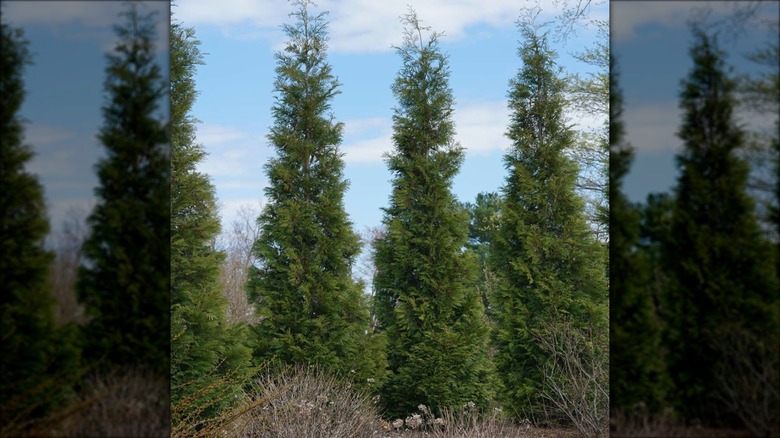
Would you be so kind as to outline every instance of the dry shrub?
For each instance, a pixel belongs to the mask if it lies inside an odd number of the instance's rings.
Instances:
[[[609,391],[608,348],[605,335],[594,327],[576,328],[568,320],[557,323],[552,322],[535,337],[539,346],[550,355],[551,359],[543,369],[544,379],[544,389],[542,397],[549,402],[550,417],[567,417],[583,437],[609,437]]]
[[[56,425],[45,430],[39,430],[33,435],[56,436],[148,437],[169,437],[170,430],[169,380],[138,367],[118,368],[105,373],[87,378],[83,389],[70,406],[57,414]]]
[[[225,416],[233,418],[225,425],[224,433],[229,436],[252,437],[297,438],[301,437],[314,438],[347,438],[374,437],[380,420],[375,403],[368,395],[357,390],[349,384],[315,367],[295,366],[276,372],[266,372],[252,384],[252,389],[243,407]]]
[[[780,392],[778,388],[780,381],[780,348],[775,340],[765,336],[758,336],[736,324],[723,327],[710,343],[720,355],[715,368],[715,388],[716,396],[723,404],[727,412],[735,414],[755,436],[780,436]]]

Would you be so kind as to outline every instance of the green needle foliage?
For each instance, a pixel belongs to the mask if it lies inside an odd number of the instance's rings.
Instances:
[[[421,403],[436,409],[459,407],[470,400],[485,408],[490,396],[490,367],[487,357],[488,330],[484,320],[484,309],[478,293],[473,287],[475,276],[473,261],[463,251],[467,241],[468,213],[456,200],[449,189],[463,159],[463,150],[453,142],[454,127],[452,120],[453,96],[448,84],[449,70],[446,57],[438,47],[438,34],[434,33],[424,44],[422,34],[424,30],[412,10],[403,20],[406,25],[404,43],[397,50],[404,63],[392,88],[398,102],[393,119],[395,152],[388,157],[388,167],[394,175],[392,196],[383,220],[387,233],[375,242],[375,285],[377,316],[380,328],[388,337],[388,359],[392,375],[383,389],[383,402],[388,416],[407,416]]]
[[[493,301],[496,324],[494,335],[497,367],[504,381],[503,401],[512,415],[543,420],[543,370],[549,366],[550,355],[535,341],[535,337],[550,335],[545,331],[566,322],[578,331],[593,326],[600,339],[585,339],[589,343],[606,339],[608,289],[603,245],[595,239],[586,221],[583,201],[576,193],[577,165],[564,153],[573,146],[574,135],[564,122],[564,83],[557,75],[553,52],[548,48],[546,36],[531,24],[520,24],[524,41],[518,52],[524,64],[510,84],[509,103],[511,120],[507,135],[514,143],[504,159],[509,173],[504,187],[500,229],[494,239],[492,261],[499,283]],[[606,345],[601,350],[606,360]]]
[[[266,208],[258,219],[262,234],[252,248],[261,266],[250,271],[247,289],[262,319],[255,329],[255,356],[259,363],[274,359],[282,363],[318,363],[333,372],[350,375],[365,385],[369,379],[381,380],[384,370],[381,340],[371,333],[367,298],[362,293],[363,285],[352,278],[351,269],[360,248],[359,238],[352,228],[344,207],[343,198],[348,185],[343,175],[344,166],[339,148],[344,124],[335,122],[330,112],[332,98],[338,93],[339,84],[326,60],[327,38],[325,14],[310,15],[311,1],[301,0],[294,3],[297,9],[292,15],[298,20],[283,27],[289,38],[285,50],[277,54],[276,102],[272,110],[274,121],[269,137],[278,154],[265,166],[269,179]]]
[[[167,84],[154,60],[154,15],[140,15],[135,4],[121,14],[126,22],[115,27],[120,40],[113,53],[107,54],[105,89],[108,98],[103,108],[104,124],[98,137],[106,149],[106,155],[96,166],[100,184],[95,190],[98,202],[88,219],[90,234],[82,247],[87,263],[79,271],[77,291],[90,319],[84,330],[84,353],[92,362],[105,361],[115,364],[147,364],[167,376],[169,372],[170,335],[170,200],[168,138],[165,122],[157,118],[156,112],[166,94]]]
[[[682,85],[680,105],[685,116],[677,135],[684,141],[684,149],[676,159],[681,172],[675,191],[670,236],[664,247],[667,271],[673,279],[665,301],[668,315],[669,371],[674,383],[676,407],[686,418],[718,418],[725,422],[733,421],[731,415],[720,410],[714,397],[717,365],[730,359],[722,353],[731,347],[725,337],[741,331],[756,343],[745,348],[758,350],[778,343],[778,285],[774,268],[773,249],[763,236],[756,217],[754,203],[745,191],[749,168],[736,154],[745,146],[745,135],[734,119],[734,81],[728,77],[721,52],[714,38],[694,27],[694,42],[691,51],[694,66]]]
[[[610,160],[609,166],[610,246],[610,401],[613,412],[621,411],[627,412],[641,402],[652,412],[659,412],[664,395],[665,387],[662,359],[660,355],[661,327],[655,311],[655,306],[648,285],[650,264],[644,253],[638,251],[641,217],[640,209],[629,202],[622,191],[623,178],[628,173],[633,157],[633,149],[623,141],[624,131],[622,120],[622,94],[618,86],[616,69],[613,62],[610,77]]]
[[[251,362],[251,350],[242,343],[249,336],[245,326],[229,326],[227,322],[227,304],[220,290],[219,275],[223,254],[214,249],[212,244],[220,231],[216,202],[215,189],[207,175],[197,172],[196,167],[205,154],[201,145],[195,142],[195,121],[191,112],[197,93],[194,80],[196,65],[203,64],[203,58],[198,48],[199,42],[195,37],[194,29],[182,27],[181,23],[175,22],[170,26],[171,96],[171,363],[172,411],[183,416],[193,415],[205,419],[220,411],[233,397],[240,387],[236,382],[246,375]]]
[[[47,282],[48,268],[54,256],[43,248],[43,241],[49,230],[42,187],[37,178],[25,170],[25,165],[33,155],[31,147],[23,143],[23,125],[18,113],[25,95],[23,78],[24,66],[30,63],[30,55],[21,31],[2,22],[0,40],[0,188],[0,285],[1,291],[0,338],[3,344],[0,359],[0,412],[2,420],[0,431],[2,435],[21,433],[14,427],[31,418],[45,414],[48,409],[60,402],[67,388],[63,381],[63,374],[75,373],[78,355],[68,331],[55,326],[55,301]]]

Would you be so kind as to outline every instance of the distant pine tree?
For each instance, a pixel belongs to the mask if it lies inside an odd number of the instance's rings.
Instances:
[[[333,97],[338,93],[339,84],[326,60],[327,36],[325,13],[312,16],[309,9],[313,4],[307,0],[295,1],[297,23],[283,26],[289,40],[284,51],[277,53],[276,103],[273,107],[274,124],[268,137],[278,153],[265,167],[269,178],[266,207],[259,218],[261,235],[252,249],[261,267],[251,269],[247,285],[250,299],[258,310],[261,320],[254,328],[255,358],[259,363],[273,359],[282,363],[319,363],[331,371],[352,376],[356,382],[366,385],[369,379],[382,380],[385,367],[380,338],[371,333],[367,298],[363,294],[363,285],[352,277],[351,268],[360,250],[359,238],[352,228],[342,201],[348,184],[343,175],[344,164],[339,149],[343,127],[329,113]]]
[[[496,235],[491,257],[493,268],[498,277],[498,288],[492,299],[497,326],[494,332],[495,358],[505,389],[502,398],[512,416],[543,419],[544,370],[552,359],[534,339],[545,335],[545,331],[566,321],[579,331],[593,326],[602,339],[606,339],[608,291],[603,244],[595,240],[585,218],[583,200],[576,194],[577,166],[565,153],[573,146],[574,135],[564,122],[564,82],[557,76],[553,53],[548,47],[545,35],[531,24],[520,25],[524,40],[518,52],[524,64],[510,84],[509,98],[510,124],[507,134],[513,144],[504,159],[509,174],[502,192],[501,226]]]
[[[0,188],[0,279],[1,299],[0,338],[3,342],[0,363],[0,435],[14,435],[22,432],[14,428],[33,417],[42,415],[59,402],[68,390],[66,382],[76,370],[78,355],[68,330],[55,325],[55,301],[47,281],[47,273],[54,256],[43,248],[43,241],[49,230],[42,187],[37,178],[25,170],[25,165],[33,155],[31,147],[23,143],[24,129],[18,113],[25,96],[23,76],[24,66],[31,62],[27,43],[21,31],[2,22],[0,26]]]
[[[103,108],[104,124],[98,137],[106,148],[106,157],[100,160],[96,167],[100,184],[94,191],[99,201],[88,218],[90,233],[82,248],[87,262],[79,271],[77,290],[90,321],[84,328],[84,355],[92,361],[107,361],[114,364],[147,364],[167,376],[170,371],[170,199],[168,137],[165,122],[156,113],[167,94],[167,85],[160,68],[154,61],[154,18],[152,14],[141,16],[134,4],[121,14],[127,21],[114,27],[120,39],[113,53],[108,54],[105,87],[108,99]]]
[[[713,397],[717,389],[715,370],[723,357],[721,348],[726,334],[740,329],[752,334],[762,343],[778,341],[778,287],[773,260],[773,250],[763,235],[755,214],[754,203],[745,191],[749,168],[736,154],[745,144],[745,136],[733,117],[735,82],[728,77],[721,52],[714,38],[695,28],[691,55],[694,66],[682,85],[680,105],[685,114],[678,135],[684,142],[684,150],[676,157],[681,173],[677,183],[669,238],[664,247],[666,269],[672,280],[665,299],[668,328],[667,338],[669,371],[674,383],[676,408],[687,418],[732,420]]]
[[[415,411],[421,402],[435,409],[460,406],[472,400],[484,409],[491,397],[491,366],[487,357],[488,332],[480,296],[472,286],[475,279],[474,265],[463,250],[467,240],[468,215],[451,192],[452,181],[463,159],[463,150],[453,142],[453,96],[448,84],[449,72],[447,59],[438,46],[438,34],[433,33],[426,43],[422,39],[423,29],[413,11],[403,19],[407,26],[403,45],[397,49],[404,63],[392,88],[398,102],[393,119],[395,151],[388,157],[388,165],[393,175],[393,192],[383,220],[387,233],[375,242],[375,287],[377,314],[380,329],[387,334],[389,363],[392,374],[382,392],[384,406],[389,416],[404,416]]]
[[[219,275],[223,254],[214,249],[212,245],[220,230],[214,187],[207,176],[197,171],[196,167],[205,155],[203,147],[195,142],[195,120],[190,113],[197,94],[194,78],[196,65],[203,64],[203,58],[198,48],[199,42],[195,37],[194,29],[182,27],[181,23],[173,22],[170,29],[171,96],[171,382],[172,410],[176,415],[197,417],[186,420],[191,423],[211,417],[233,400],[251,364],[251,351],[244,343],[249,336],[245,326],[229,326],[227,322],[227,303],[220,290]]]
[[[655,311],[655,303],[648,285],[650,278],[650,262],[643,252],[638,251],[640,233],[641,211],[637,206],[631,204],[622,192],[623,177],[628,173],[633,157],[633,149],[623,141],[624,131],[622,120],[622,94],[618,86],[616,69],[613,61],[610,77],[610,161],[609,168],[610,258],[610,403],[612,412],[629,412],[641,402],[652,412],[659,412],[666,388],[664,365],[660,353],[661,327]]]

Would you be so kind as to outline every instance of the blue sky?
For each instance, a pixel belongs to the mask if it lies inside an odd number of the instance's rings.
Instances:
[[[194,116],[199,119],[198,140],[210,154],[199,168],[212,177],[222,208],[223,228],[227,228],[241,205],[257,206],[264,201],[263,189],[268,182],[262,165],[274,154],[265,136],[272,124],[271,113],[275,62],[273,52],[281,49],[285,38],[280,29],[292,9],[285,2],[230,0],[222,1],[190,0],[172,8],[173,20],[195,29],[206,64],[199,67],[196,79],[200,94],[194,108]],[[392,150],[392,110],[396,102],[389,89],[402,62],[391,46],[401,44],[403,30],[398,18],[407,11],[407,2],[387,1],[332,0],[319,2],[315,12],[329,10],[329,62],[342,85],[331,106],[335,119],[346,124],[341,150],[345,155],[345,176],[351,182],[345,197],[345,206],[357,232],[379,225],[391,191],[391,177],[381,155]],[[455,96],[456,139],[466,150],[466,157],[460,173],[455,177],[453,191],[461,201],[473,201],[479,192],[498,190],[506,177],[502,156],[509,143],[504,134],[508,121],[506,102],[508,83],[520,66],[517,50],[520,35],[514,23],[523,7],[535,3],[513,0],[447,2],[443,0],[414,1],[414,6],[423,25],[445,34],[440,45],[449,56],[451,74],[450,84]],[[595,32],[580,28],[576,38],[556,46],[560,62],[570,72],[586,70],[568,54],[580,50],[595,38]],[[544,1],[540,20],[548,20],[559,12],[551,1]],[[591,18],[608,19],[606,3],[591,10]],[[599,123],[596,118],[578,118],[573,122],[595,126]]]
[[[105,152],[95,137],[102,124],[103,84],[106,52],[112,48],[115,37],[112,29],[123,2],[30,2],[2,1],[3,21],[23,28],[33,54],[33,64],[26,68],[25,82],[28,93],[20,114],[26,119],[26,140],[37,154],[27,168],[39,176],[44,187],[52,229],[58,229],[72,207],[77,209],[77,216],[85,217],[94,205],[95,163]],[[259,206],[267,179],[263,167],[273,152],[265,136],[272,124],[274,52],[281,49],[285,38],[279,25],[289,21],[290,5],[281,0],[188,0],[172,7],[173,19],[195,28],[207,64],[200,66],[196,78],[200,94],[193,113],[199,119],[198,140],[210,154],[199,168],[210,175],[217,189],[224,229],[228,229],[240,205]],[[350,182],[344,204],[357,232],[379,224],[391,190],[391,177],[381,156],[392,149],[392,108],[396,105],[390,87],[400,66],[400,59],[391,46],[401,44],[402,28],[398,18],[407,11],[407,1],[323,0],[315,10],[330,11],[329,60],[342,85],[331,106],[336,120],[346,123],[341,149],[346,163],[345,176]],[[479,192],[499,190],[506,174],[501,157],[509,143],[504,134],[508,121],[506,102],[508,82],[521,66],[516,54],[520,35],[515,24],[522,8],[536,3],[522,0],[465,1],[426,0],[413,3],[422,23],[444,34],[440,44],[449,57],[455,102],[456,139],[466,150],[465,161],[454,181],[453,191],[461,201],[473,201]],[[596,31],[580,27],[575,37],[563,43],[552,41],[567,72],[584,72],[587,68],[569,55],[594,42]],[[143,2],[143,8],[160,10],[159,35],[160,62],[167,71],[167,2]],[[549,20],[559,13],[558,1],[544,0],[539,20]],[[584,126],[598,126],[599,119],[572,113],[572,122]],[[607,3],[594,4],[589,17],[608,19]]]
[[[26,168],[38,176],[43,185],[52,230],[57,230],[72,210],[78,220],[88,215],[95,202],[93,191],[98,182],[94,167],[99,158],[104,156],[104,146],[95,138],[103,123],[101,108],[104,102],[103,82],[105,77],[104,70],[107,64],[105,54],[113,48],[116,41],[113,25],[120,20],[118,14],[125,9],[123,2],[23,1],[2,1],[2,21],[23,29],[32,55],[32,65],[26,65],[24,79],[27,94],[19,115],[25,119],[25,140],[36,154]],[[140,12],[157,10],[158,60],[167,81],[168,61],[168,4],[164,2],[140,2]],[[167,117],[167,101],[161,103],[160,118]]]
[[[670,191],[676,183],[678,172],[674,159],[683,144],[675,134],[680,125],[681,115],[678,105],[681,79],[686,78],[693,65],[689,53],[692,35],[686,22],[704,8],[712,10],[707,23],[714,24],[734,16],[734,8],[748,6],[747,2],[722,1],[704,2],[657,1],[653,2],[613,2],[611,4],[611,51],[617,58],[624,103],[624,120],[627,140],[635,149],[635,158],[630,172],[624,180],[624,190],[631,201],[644,202],[648,193]],[[763,25],[765,20],[777,20],[780,15],[780,3],[775,1],[761,2],[758,15],[743,32],[735,38],[727,34],[720,37],[721,49],[727,53],[726,61],[738,72],[758,72],[757,67],[744,58],[744,54],[777,37],[776,31]],[[747,129],[771,129],[778,113],[741,112],[737,115]]]

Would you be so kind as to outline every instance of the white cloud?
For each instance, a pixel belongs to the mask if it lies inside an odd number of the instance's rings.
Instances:
[[[454,140],[469,154],[487,154],[505,151],[510,145],[510,141],[505,135],[509,122],[509,113],[506,100],[496,101],[468,102],[464,104],[457,104],[454,110],[455,134]],[[384,153],[393,151],[392,134],[392,121],[386,118],[368,118],[346,121],[345,126],[345,137],[342,150],[345,154],[345,161],[350,164],[382,162]],[[596,115],[580,112],[571,114],[572,123],[576,124],[575,129],[596,129],[602,126],[603,120]]]
[[[680,124],[681,118],[681,112],[676,101],[661,103],[655,103],[636,106],[626,105],[623,116],[627,142],[629,142],[637,152],[649,152],[656,153],[669,150],[676,150],[680,148],[681,142],[675,134]]]
[[[48,25],[70,23],[78,23],[91,28],[110,27],[124,6],[121,2],[102,2],[98,3],[85,1],[43,1],[34,2],[12,1],[3,3],[3,15],[15,25],[39,24]]]
[[[265,198],[259,190],[257,197],[232,197],[218,198],[218,207],[223,234],[232,228],[232,223],[240,219],[240,209],[248,207],[253,211],[260,213],[265,202]]]
[[[322,0],[314,11],[329,11],[330,46],[333,51],[354,53],[391,51],[391,45],[401,44],[402,26],[398,18],[407,12],[407,2],[399,1],[333,0]],[[288,13],[293,9],[286,5],[280,8],[280,3],[267,0],[224,0],[217,2],[210,0],[189,0],[173,8],[174,18],[190,26],[207,25],[218,26],[227,37],[240,38],[250,37],[271,39],[271,45],[276,46],[280,24],[289,22]],[[520,14],[521,8],[531,5],[515,0],[494,0],[487,2],[480,0],[421,0],[414,2],[414,7],[423,26],[431,26],[433,30],[445,33],[445,39],[456,40],[465,37],[470,27],[482,24],[498,27],[511,27]],[[545,16],[539,20],[547,19],[559,11],[559,2],[554,0],[543,0]],[[593,9],[593,17],[604,18],[606,9]],[[238,25],[250,25],[252,29],[245,29]]]
[[[372,163],[381,162],[383,158],[383,154],[392,150],[393,146],[391,138],[392,134],[392,122],[389,118],[373,117],[375,118],[356,119],[345,121],[344,137],[340,151],[344,154],[344,161],[349,164]]]
[[[684,27],[689,20],[705,9],[710,8],[712,12],[711,18],[727,16],[732,13],[738,2],[716,1],[683,1],[667,2],[650,1],[622,2],[616,1],[611,3],[611,9],[610,36],[615,41],[626,41],[634,38],[639,27],[654,24],[668,29]]]
[[[455,128],[456,132],[455,139],[469,153],[488,153],[498,151],[503,151],[511,144],[505,134],[509,121],[509,115],[506,100],[490,102],[474,102],[456,106],[454,113]]]
[[[84,1],[38,1],[34,2],[12,1],[3,3],[3,17],[16,26],[26,26],[33,25],[46,26],[53,36],[61,40],[74,41],[92,40],[100,42],[102,52],[112,52],[119,40],[113,29],[114,25],[120,23],[123,19],[120,15],[126,8],[125,2],[113,1],[102,2]],[[136,2],[139,6],[139,13],[143,15],[153,11],[157,14],[154,21],[156,34],[155,49],[158,53],[167,53],[168,49],[169,22],[167,4],[157,1]]]
[[[25,126],[25,143],[29,143],[35,147],[60,142],[64,140],[70,139],[76,135],[75,133],[61,127],[52,125],[48,125],[40,123],[32,123]]]
[[[494,102],[472,102],[456,106],[454,110],[455,140],[469,153],[490,153],[496,151],[502,151],[509,145],[509,141],[504,135],[508,122],[508,111],[504,100]],[[345,137],[341,150],[345,155],[345,162],[349,164],[374,163],[382,162],[384,153],[391,152],[394,147],[392,140],[392,121],[388,118],[369,118],[345,121]]]
[[[385,153],[392,151],[393,145],[390,132],[373,138],[356,141],[341,148],[341,152],[345,153],[344,159],[347,164],[355,164],[374,163],[381,162]]]

